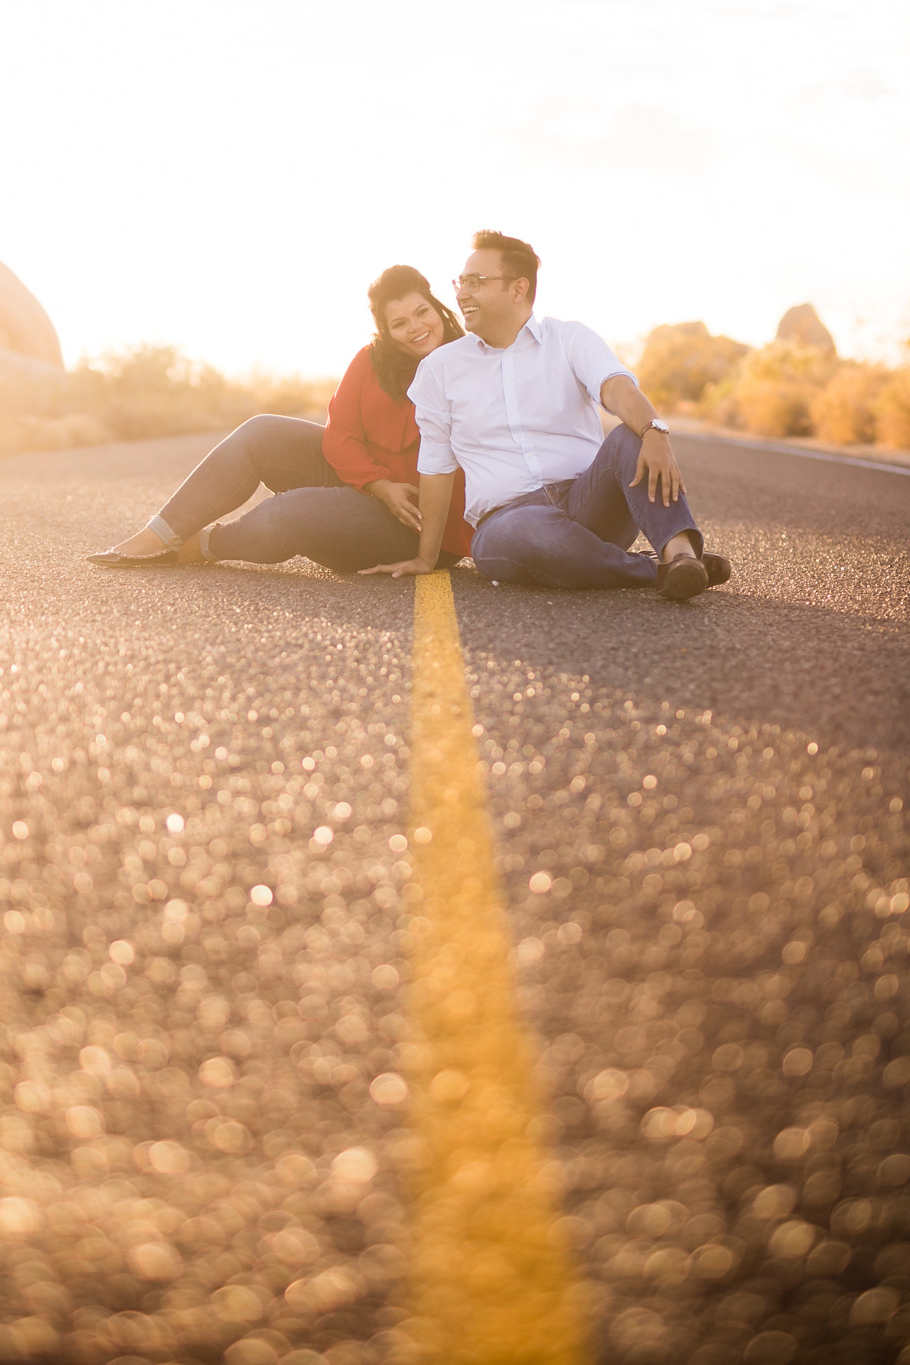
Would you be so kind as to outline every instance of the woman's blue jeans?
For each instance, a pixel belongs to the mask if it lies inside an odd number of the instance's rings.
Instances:
[[[275,494],[235,520],[213,527],[207,538],[207,558],[277,564],[299,554],[342,574],[415,556],[418,548],[419,534],[400,523],[380,500],[344,484],[322,453],[323,428],[316,423],[284,416],[260,415],[247,420],[206,456],[149,524],[166,541],[182,541],[246,503],[262,483]],[[445,567],[457,562],[457,556],[443,550],[438,563]]]
[[[657,578],[657,562],[651,553],[628,551],[640,531],[659,554],[674,535],[690,531],[695,552],[701,554],[704,541],[696,526],[684,494],[665,508],[659,485],[655,502],[649,502],[647,478],[631,488],[642,440],[627,427],[621,424],[608,435],[590,467],[575,479],[552,484],[516,499],[482,521],[472,539],[472,554],[478,571],[494,581],[573,589],[597,587],[612,588],[654,585]]]

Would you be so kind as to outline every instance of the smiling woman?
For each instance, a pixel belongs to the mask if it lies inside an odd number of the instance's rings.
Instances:
[[[463,330],[454,313],[433,296],[425,278],[411,266],[398,265],[389,268],[369,287],[368,296],[377,331],[370,348],[370,359],[380,387],[395,401],[403,401],[421,359],[439,346],[462,335]]]
[[[390,302],[387,311],[387,326],[390,337],[409,355],[419,359],[443,343],[445,326],[443,318],[420,294],[415,292],[403,299]]]
[[[420,530],[416,464],[419,436],[407,389],[423,356],[463,333],[453,314],[433,296],[427,280],[411,266],[391,266],[370,287],[369,300],[377,331],[373,343],[356,354],[330,403],[326,428],[301,419],[271,415],[252,417],[212,450],[146,527],[108,551],[88,556],[92,562],[111,567],[143,567],[236,560],[273,564],[301,555],[338,572],[353,572],[388,557],[415,553]],[[438,563],[445,568],[470,552],[470,527],[463,521],[463,484],[453,498]],[[262,483],[276,495],[226,525],[207,523],[243,505]]]

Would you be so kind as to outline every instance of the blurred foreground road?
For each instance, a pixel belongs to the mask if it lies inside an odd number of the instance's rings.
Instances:
[[[0,462],[0,1361],[207,1365],[376,1365],[408,1356],[409,1188],[419,1156],[408,1122],[416,1099],[408,1058],[413,903],[408,828],[414,582],[340,578],[307,563],[108,572],[82,560],[140,525],[210,445],[198,437]],[[568,593],[493,587],[464,566],[451,574],[520,1016],[535,1040],[541,1111],[534,1123],[562,1208],[557,1227],[586,1290],[584,1355],[565,1354],[540,1322],[520,1353],[496,1344],[468,1356],[454,1340],[438,1358],[487,1364],[577,1359],[633,1365],[907,1365],[910,1360],[910,866],[907,815],[910,742],[910,476],[683,437],[677,441],[692,502],[712,544],[734,561],[732,582],[683,607],[646,592]],[[449,1069],[437,1086],[456,1135],[471,1080]],[[474,1245],[471,1269],[482,1297],[487,1261]],[[455,1155],[455,1184],[484,1178]]]

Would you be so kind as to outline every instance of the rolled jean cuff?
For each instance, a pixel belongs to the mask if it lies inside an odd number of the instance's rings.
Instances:
[[[182,543],[182,539],[160,515],[154,515],[147,524],[147,528],[155,533],[164,543],[167,549],[178,548]]]
[[[211,526],[205,528],[200,532],[199,541],[200,552],[204,561],[208,563],[213,563],[218,562],[219,556],[211,549],[210,538],[213,532],[219,529],[221,524],[216,522]]]
[[[693,549],[698,558],[702,558],[704,551],[704,538],[702,533],[691,519],[688,524],[682,526],[662,538],[662,543],[652,542],[659,558],[662,558],[666,546],[676,535],[683,534],[689,535]]]

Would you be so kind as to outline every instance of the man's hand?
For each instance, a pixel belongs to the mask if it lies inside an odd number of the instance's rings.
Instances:
[[[634,477],[629,486],[635,487],[648,475],[648,497],[651,502],[655,501],[658,482],[660,482],[663,504],[668,508],[671,500],[677,501],[680,492],[686,493],[685,486],[668,436],[652,428],[646,432],[643,439]]]
[[[388,574],[395,578],[400,576],[424,574],[433,572],[434,567],[419,557],[389,565],[382,564],[366,569],[357,572],[361,575]]]
[[[379,479],[364,485],[365,490],[382,501],[402,524],[416,531],[421,531],[422,516],[417,505],[418,490],[415,485],[397,482],[387,479]]]
[[[634,487],[643,481],[647,470],[649,501],[655,502],[658,482],[661,486],[662,501],[666,507],[678,500],[679,493],[686,491],[668,435],[646,425],[657,415],[651,403],[627,375],[614,375],[601,386],[601,401],[606,410],[616,415],[636,434],[645,430],[635,475],[629,486]]]
[[[364,575],[386,574],[396,577],[407,575],[425,574],[433,572],[440,552],[451,498],[452,488],[455,476],[453,472],[439,475],[420,475],[419,497],[422,509],[412,509],[419,520],[417,524],[420,534],[417,553],[412,559],[392,564],[381,564],[358,572]],[[391,485],[410,490],[411,485]],[[385,484],[390,481],[378,480],[377,484]]]

